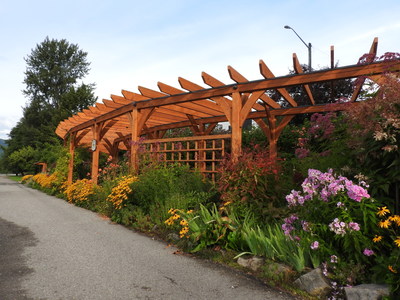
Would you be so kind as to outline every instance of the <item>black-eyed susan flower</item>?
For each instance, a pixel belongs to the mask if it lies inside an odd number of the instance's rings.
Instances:
[[[397,247],[400,247],[400,239],[399,235],[395,241],[394,239],[394,243],[395,243]]]
[[[380,208],[379,207],[377,214],[377,215],[381,217],[387,215],[385,214],[390,213],[390,210],[385,206]]]
[[[388,219],[392,222],[396,223],[397,226],[400,226],[400,216],[398,215],[392,215],[394,216],[390,216]]]
[[[384,238],[381,236],[375,235],[374,239],[373,237],[373,242],[375,243],[379,242]]]
[[[378,226],[381,228],[390,228],[388,227],[392,224],[391,223],[387,218],[387,220],[381,221],[378,223]]]

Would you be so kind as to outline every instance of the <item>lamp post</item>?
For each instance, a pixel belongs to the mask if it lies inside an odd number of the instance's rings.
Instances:
[[[311,72],[311,47],[312,47],[311,43],[308,43],[308,44],[304,42],[304,41],[297,33],[294,29],[287,25],[285,25],[284,28],[287,29],[291,29],[303,43],[308,49],[308,64],[309,72]]]

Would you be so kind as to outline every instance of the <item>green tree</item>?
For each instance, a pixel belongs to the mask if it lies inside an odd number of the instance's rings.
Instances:
[[[26,172],[30,172],[30,173],[34,172],[35,168],[35,164],[37,161],[38,151],[32,148],[31,146],[27,146],[11,153],[9,157],[8,156],[9,170],[17,174],[22,174],[22,175]]]
[[[55,145],[61,142],[54,132],[60,121],[93,104],[96,100],[93,93],[95,84],[85,84],[81,81],[88,73],[90,64],[87,60],[87,53],[79,49],[78,45],[70,43],[64,39],[58,40],[46,37],[44,41],[36,46],[25,59],[27,65],[24,80],[26,87],[23,93],[28,99],[27,105],[23,110],[23,116],[10,133],[7,148],[3,159],[7,163],[7,158],[14,152],[26,146],[31,146],[35,149],[41,149],[47,144]]]

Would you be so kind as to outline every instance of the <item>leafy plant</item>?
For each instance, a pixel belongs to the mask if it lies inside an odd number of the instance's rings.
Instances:
[[[282,200],[285,193],[291,189],[287,187],[291,182],[280,167],[279,163],[270,159],[267,151],[259,145],[254,145],[253,149],[244,149],[243,153],[236,161],[228,156],[222,162],[219,168],[220,177],[217,183],[217,187],[225,204],[229,204],[232,209],[236,210],[236,213],[245,215],[247,210],[251,210],[257,213],[256,217],[265,220],[277,217],[283,212],[281,211],[285,204]]]
[[[220,246],[227,249],[240,250],[244,250],[245,244],[242,235],[243,226],[247,225],[248,226],[254,224],[254,220],[250,212],[248,212],[247,216],[243,219],[238,218],[233,212],[224,214],[219,210],[215,204],[209,209],[201,204],[199,210],[197,211],[190,210],[186,212],[183,210],[172,209],[168,212],[172,215],[164,222],[169,225],[173,225],[178,221],[180,225],[180,237],[189,239],[194,243],[194,247],[191,250],[191,252],[197,252],[212,246]]]
[[[306,248],[297,241],[286,236],[279,225],[280,224],[273,224],[271,225],[266,225],[263,229],[258,226],[254,228],[246,226],[243,231],[243,236],[250,250],[251,251],[242,253],[239,255],[250,254],[264,257],[274,261],[280,261],[294,268],[297,272],[301,272],[308,267],[318,267],[320,264],[320,260],[319,253],[311,249],[307,244]]]

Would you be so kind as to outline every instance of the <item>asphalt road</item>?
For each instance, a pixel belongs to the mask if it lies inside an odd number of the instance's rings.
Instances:
[[[293,299],[292,297],[270,289],[256,280],[249,278],[238,272],[193,257],[173,254],[177,249],[164,243],[142,235],[118,225],[114,224],[94,213],[74,206],[60,199],[52,197],[0,176],[0,300],[37,299],[224,299]]]

